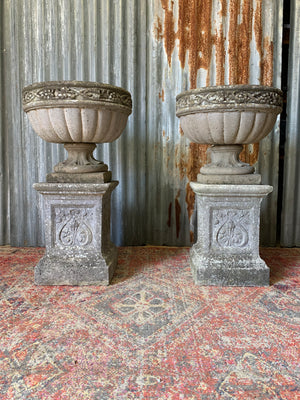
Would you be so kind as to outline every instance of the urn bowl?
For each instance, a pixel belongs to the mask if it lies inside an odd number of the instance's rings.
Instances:
[[[36,133],[43,139],[49,142],[62,143],[98,143],[111,142],[115,140],[120,136],[126,125],[132,106],[130,93],[121,88],[101,83],[73,81],[55,81],[49,82],[35,83],[23,89],[23,109],[28,115],[31,124]]]
[[[282,110],[282,92],[278,89],[266,86],[250,85],[232,85],[224,86],[206,87],[187,91],[178,95],[176,99],[176,114],[180,119],[181,128],[186,136],[193,142],[201,144],[209,144],[213,146],[209,151],[213,163],[202,168],[200,172],[210,174],[247,174],[253,172],[253,167],[239,161],[238,156],[244,144],[257,143],[266,136],[272,130],[278,115]]]
[[[101,164],[94,159],[92,155],[96,143],[112,142],[120,136],[125,127],[132,108],[131,94],[122,88],[102,83],[74,81],[51,81],[31,84],[23,89],[23,107],[35,132],[43,139],[48,142],[59,143],[64,143],[69,153],[69,159],[55,167],[56,172],[92,172],[101,170]]]

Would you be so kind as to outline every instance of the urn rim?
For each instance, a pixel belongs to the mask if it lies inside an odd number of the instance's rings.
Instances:
[[[281,90],[274,87],[262,85],[246,85],[232,85],[212,86],[202,87],[185,91],[176,96],[176,115],[178,117],[201,112],[227,112],[246,111],[265,112],[279,114],[282,110],[283,103]]]
[[[105,83],[99,82],[68,80],[59,80],[57,81],[49,81],[35,82],[23,88],[22,93],[22,98],[23,108],[25,112],[37,109],[46,108],[65,108],[69,107],[74,108],[104,108],[111,109],[131,115],[132,109],[132,100],[130,92],[120,87]]]

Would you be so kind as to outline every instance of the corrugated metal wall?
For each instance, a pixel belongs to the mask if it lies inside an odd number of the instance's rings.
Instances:
[[[300,28],[299,24],[300,18],[300,5],[299,1],[293,0],[291,3],[291,17],[289,59],[288,94],[287,105],[287,118],[286,139],[284,165],[283,207],[282,218],[281,244],[284,246],[300,246]]]
[[[181,133],[178,122],[174,117],[175,95],[183,90],[207,85],[245,83],[272,85],[280,87],[282,19],[283,1],[265,0],[222,0],[180,0],[176,1],[158,0],[151,2],[149,28],[153,26],[151,34],[151,47],[149,57],[150,74],[148,74],[148,109],[150,113],[147,120],[147,138],[150,143],[146,145],[148,154],[153,154],[151,158],[151,170],[156,171],[157,189],[150,193],[148,214],[155,203],[158,213],[157,217],[148,227],[147,237],[152,242],[156,240],[174,244],[193,242],[195,220],[194,195],[187,182],[195,180],[200,167],[205,161],[206,146],[197,145],[189,142]],[[274,185],[274,191],[263,204],[261,240],[265,244],[274,245],[276,241],[276,227],[278,171],[279,122],[274,131],[260,145],[248,146],[243,157],[249,162],[256,165],[263,178],[263,182]]]
[[[62,146],[44,142],[36,136],[21,108],[21,87],[36,81],[70,79],[106,82],[124,87],[132,93],[134,108],[125,132],[115,143],[98,146],[96,156],[108,164],[119,184],[113,195],[112,218],[113,241],[119,245],[155,244],[164,245],[190,245],[193,239],[194,223],[194,197],[188,182],[196,179],[197,172],[205,160],[205,147],[192,144],[182,135],[175,113],[175,95],[189,88],[212,84],[247,83],[280,86],[282,18],[283,0],[53,0],[1,0],[1,149],[2,189],[0,198],[1,214],[0,242],[15,245],[40,245],[44,244],[40,199],[31,187],[34,182],[44,181],[46,174],[64,156]],[[256,164],[264,182],[274,185],[274,191],[265,203],[263,209],[262,239],[264,244],[275,244],[276,228],[279,126],[259,145],[249,146],[244,153],[244,158]]]
[[[62,146],[44,142],[33,132],[21,107],[21,87],[36,81],[72,79],[106,82],[124,87],[132,93],[134,105],[134,113],[129,119],[126,131],[115,144],[99,146],[97,156],[105,161],[113,171],[113,178],[119,180],[120,184],[113,194],[113,236],[116,243],[137,244],[145,241],[146,194],[145,190],[146,174],[146,123],[147,3],[139,0],[104,0],[4,0],[2,7],[2,54],[4,73],[2,77],[2,114],[3,118],[2,133],[5,148],[3,154],[5,176],[2,197],[8,196],[3,205],[1,215],[8,215],[7,228],[3,224],[1,242],[17,245],[40,245],[44,244],[41,214],[39,204],[41,200],[32,188],[33,182],[44,181],[46,175],[64,155]]]

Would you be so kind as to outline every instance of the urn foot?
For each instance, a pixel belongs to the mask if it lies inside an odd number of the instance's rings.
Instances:
[[[102,162],[96,160],[93,156],[93,152],[96,147],[95,143],[65,143],[64,146],[68,153],[68,158],[64,161],[59,163],[54,167],[54,171],[57,173],[80,174],[85,173],[90,173],[107,171],[108,167]]]
[[[243,145],[215,145],[208,148],[207,152],[208,158],[211,162],[203,166],[200,170],[201,174],[208,175],[238,175],[251,174],[255,171],[254,167],[248,164],[243,162],[239,160],[239,155],[243,148]]]

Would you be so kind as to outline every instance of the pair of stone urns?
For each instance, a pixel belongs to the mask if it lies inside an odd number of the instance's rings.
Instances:
[[[44,196],[44,217],[46,253],[35,268],[35,283],[42,285],[108,285],[117,264],[117,250],[110,239],[110,194],[119,182],[111,181],[111,173],[106,165],[93,157],[95,143],[105,143],[114,141],[120,136],[132,111],[131,94],[122,88],[100,83],[73,81],[56,81],[31,84],[23,89],[23,107],[35,132],[47,142],[63,143],[69,157],[54,167],[54,172],[47,175],[46,182],[34,184],[34,188]],[[261,184],[261,176],[254,173],[254,167],[238,160],[243,144],[257,143],[271,131],[282,108],[282,92],[276,88],[252,85],[232,85],[228,86],[205,87],[184,92],[178,95],[176,101],[176,114],[179,118],[183,132],[192,142],[211,145],[207,152],[208,163],[200,169],[196,182],[190,183],[197,200],[197,241],[190,250],[190,263],[195,283],[202,285],[237,286],[269,286],[269,269],[259,255],[259,237],[260,203],[265,196],[273,190],[271,186]]]

